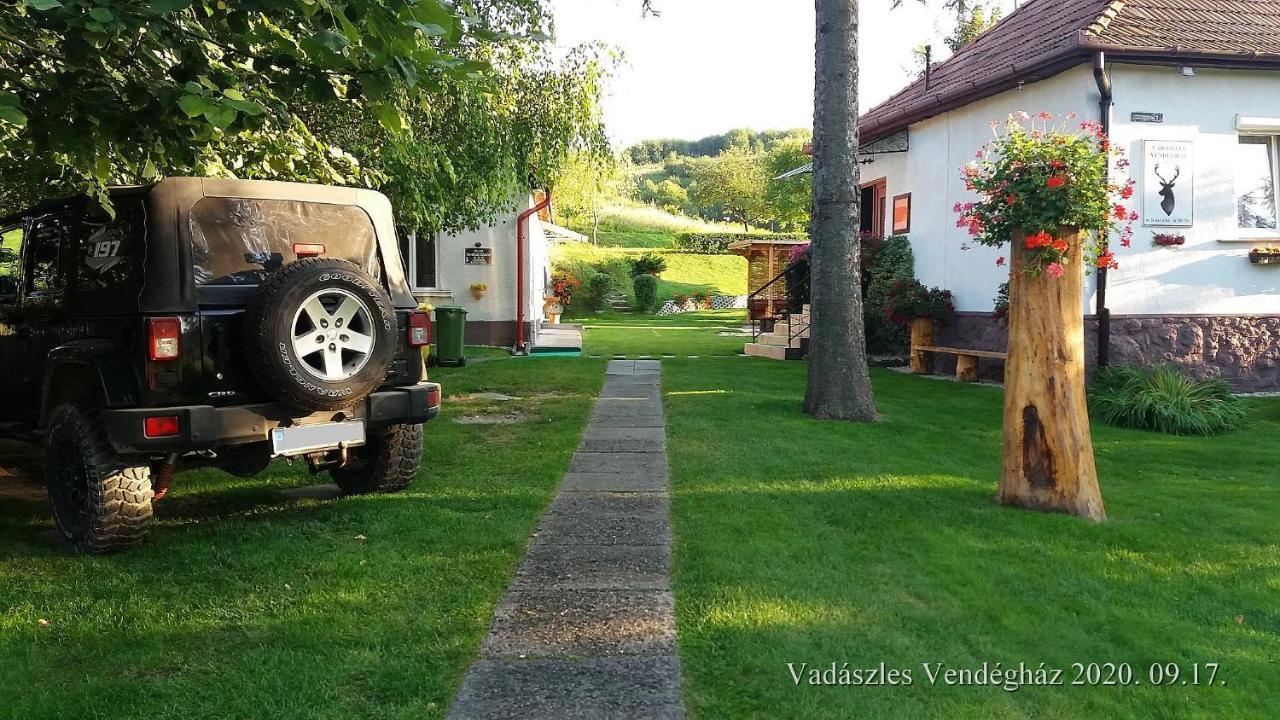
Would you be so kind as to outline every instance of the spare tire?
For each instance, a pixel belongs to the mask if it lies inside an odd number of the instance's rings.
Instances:
[[[354,264],[338,259],[308,258],[287,265],[265,278],[248,304],[243,325],[243,339],[251,372],[266,391],[289,406],[306,411],[343,409],[357,403],[383,384],[397,349],[395,309],[389,297],[374,278]]]

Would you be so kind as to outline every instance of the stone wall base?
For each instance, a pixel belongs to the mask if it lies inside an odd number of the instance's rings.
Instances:
[[[1280,316],[1136,316],[1112,315],[1111,364],[1152,365],[1166,363],[1176,365],[1193,378],[1223,377],[1239,392],[1280,391]],[[939,325],[935,339],[937,345],[1003,351],[1007,348],[1007,327],[1004,321],[986,313],[958,313],[952,322]],[[1086,366],[1091,373],[1096,363],[1099,323],[1094,315],[1085,317]],[[1003,361],[981,359],[980,370],[983,379],[1002,380]],[[954,373],[955,357],[941,355],[936,358],[935,373]]]

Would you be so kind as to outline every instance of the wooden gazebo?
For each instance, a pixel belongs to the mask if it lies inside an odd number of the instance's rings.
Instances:
[[[769,283],[779,277],[788,266],[790,253],[798,245],[809,244],[806,240],[787,238],[771,238],[767,236],[734,242],[729,245],[728,252],[746,258],[748,262],[748,295],[754,295],[767,285],[767,289],[749,300],[748,306],[750,318],[756,320],[773,317],[786,307],[787,284],[785,278]]]

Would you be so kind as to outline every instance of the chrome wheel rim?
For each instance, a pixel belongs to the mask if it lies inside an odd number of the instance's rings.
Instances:
[[[366,304],[344,289],[330,288],[315,292],[304,301],[295,314],[292,323],[292,348],[302,367],[310,374],[326,382],[341,382],[351,379],[365,367],[374,348],[372,315]]]

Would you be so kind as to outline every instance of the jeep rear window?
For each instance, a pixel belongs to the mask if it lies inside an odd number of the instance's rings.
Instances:
[[[363,209],[355,206],[284,200],[207,197],[196,202],[190,213],[189,220],[196,283],[203,285],[257,285],[271,272],[296,259],[295,244],[324,245],[323,257],[347,260],[358,265],[376,278],[381,276],[375,232],[371,219]]]

